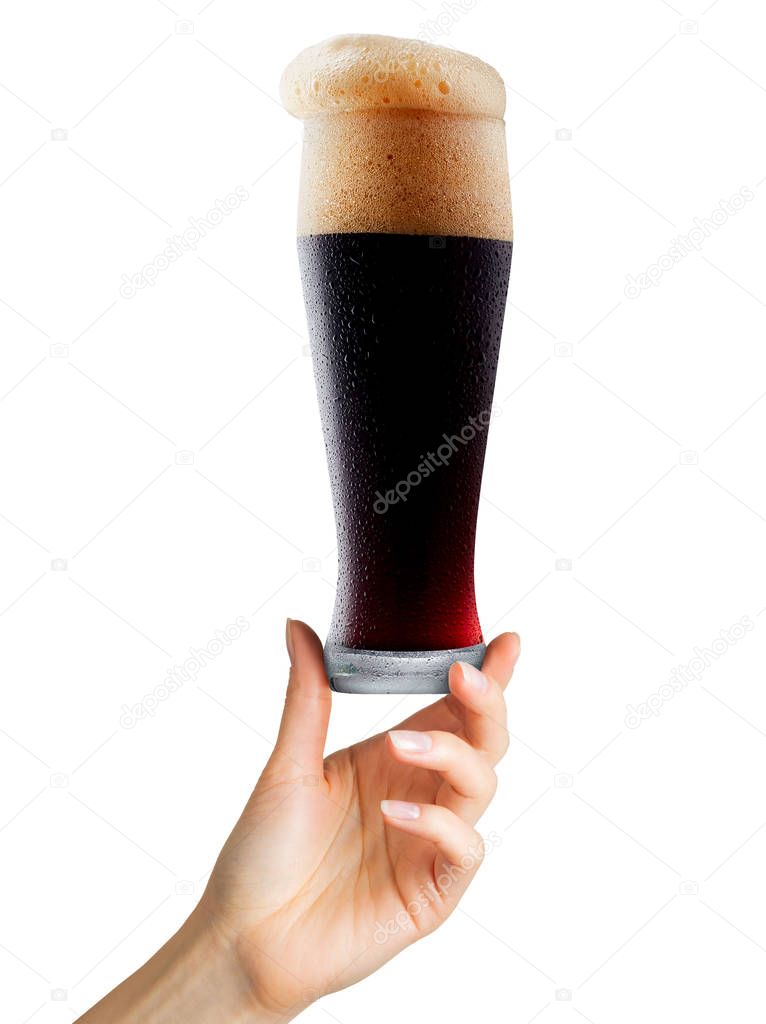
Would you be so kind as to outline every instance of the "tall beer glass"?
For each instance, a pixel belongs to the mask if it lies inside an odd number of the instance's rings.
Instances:
[[[503,116],[506,98],[502,81],[493,69],[472,56],[419,42],[376,36],[341,36],[306,50],[287,68],[282,80],[282,99],[289,111],[305,121],[299,208],[298,251],[336,520],[339,570],[335,608],[324,653],[332,688],[351,693],[446,693],[448,668],[455,659],[479,665],[485,652],[474,593],[474,540],[484,458],[512,252],[512,226]]]

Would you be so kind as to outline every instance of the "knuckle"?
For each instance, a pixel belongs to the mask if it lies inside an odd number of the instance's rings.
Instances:
[[[500,758],[504,757],[508,750],[510,745],[510,736],[508,731],[504,726],[500,732],[498,743],[498,757]]]
[[[462,763],[467,755],[470,757],[472,749],[470,743],[463,739],[450,733],[437,734],[441,737],[439,742],[434,745],[440,749],[443,756],[444,760],[454,765]]]
[[[486,852],[486,845],[482,836],[478,831],[474,830],[472,844],[471,848],[476,860],[477,866],[483,862]]]
[[[462,855],[460,861],[460,866],[463,872],[474,873],[479,867],[483,861],[485,854],[485,844],[482,836],[478,831],[472,830],[465,846],[465,851]]]

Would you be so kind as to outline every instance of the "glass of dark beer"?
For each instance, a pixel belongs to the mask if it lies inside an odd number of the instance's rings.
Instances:
[[[423,43],[377,36],[341,36],[306,50],[287,68],[282,80],[282,99],[289,111],[305,121],[299,208],[298,251],[336,520],[339,570],[335,608],[325,648],[326,669],[334,690],[355,693],[446,693],[449,666],[458,659],[479,666],[485,650],[474,592],[474,543],[481,481],[512,253],[512,224],[504,126],[505,91],[498,73],[475,57]]]

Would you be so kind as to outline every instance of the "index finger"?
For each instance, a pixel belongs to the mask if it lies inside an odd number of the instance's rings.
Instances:
[[[513,671],[520,655],[520,637],[516,632],[502,634],[494,639],[487,648],[482,667],[482,671],[492,679],[504,690],[512,677]]]
[[[506,709],[503,691],[511,676],[520,652],[519,637],[515,634],[504,634],[491,643],[487,651],[481,671],[460,661],[450,669],[449,683],[452,697],[458,705],[463,721],[463,730],[467,740],[472,746],[486,754],[492,764],[496,764],[508,749],[509,737],[506,721]]]

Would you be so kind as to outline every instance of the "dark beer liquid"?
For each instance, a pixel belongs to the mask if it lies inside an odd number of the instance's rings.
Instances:
[[[300,236],[298,246],[317,388],[337,523],[339,571],[336,603],[328,641],[358,649],[400,651],[458,649],[483,641],[475,601],[473,568],[476,519],[512,251],[511,241],[467,237],[361,233]]]

